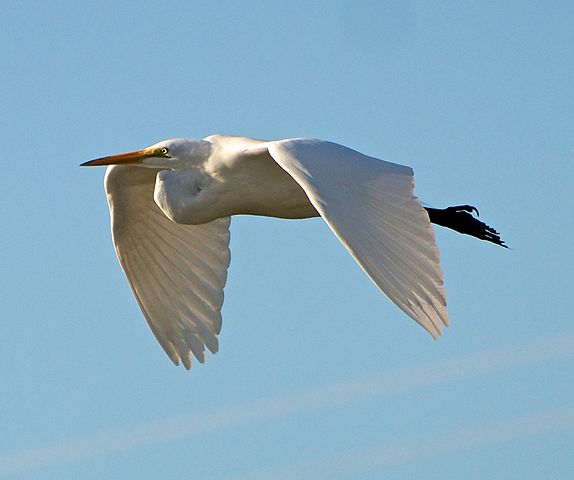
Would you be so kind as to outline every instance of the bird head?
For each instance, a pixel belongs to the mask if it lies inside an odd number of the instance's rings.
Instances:
[[[200,164],[208,158],[211,153],[211,146],[210,142],[203,140],[187,139],[177,138],[162,141],[144,149],[126,153],[99,158],[81,164],[80,166],[126,165],[130,165],[153,168],[175,169],[189,167]]]

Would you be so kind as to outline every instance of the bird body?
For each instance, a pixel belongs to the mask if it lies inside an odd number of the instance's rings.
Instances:
[[[166,215],[177,223],[188,224],[201,224],[226,216],[244,214],[296,219],[319,216],[301,186],[283,169],[270,156],[265,146],[266,142],[239,137],[230,137],[215,135],[204,139],[211,145],[210,149],[201,148],[201,156],[195,156],[193,161],[177,169],[163,170],[158,175],[155,192],[155,199]]]
[[[173,362],[190,369],[193,355],[203,363],[205,346],[214,353],[218,350],[223,294],[230,259],[229,244],[230,216],[243,214],[298,219],[321,216],[371,279],[395,304],[436,338],[449,323],[438,253],[429,215],[414,195],[412,169],[370,157],[338,144],[314,139],[291,139],[269,142],[241,137],[213,135],[202,140],[176,139],[162,141],[144,150],[87,161],[84,166],[109,165],[104,180],[111,214],[112,232],[117,255],[143,313],[155,336]],[[469,215],[468,207],[461,210],[432,211],[432,215],[451,228],[462,217],[475,233],[488,227]]]

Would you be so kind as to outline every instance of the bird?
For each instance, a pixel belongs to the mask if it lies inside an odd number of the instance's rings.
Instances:
[[[221,311],[230,257],[230,218],[235,215],[252,215],[289,219],[322,218],[372,281],[395,305],[436,339],[449,324],[445,288],[432,223],[502,246],[507,247],[497,231],[478,219],[478,210],[468,204],[439,209],[423,206],[414,193],[414,176],[412,168],[372,157],[334,142],[307,138],[296,138],[268,141],[236,136],[212,135],[202,139],[175,138],[161,141],[142,150],[99,158],[86,162],[80,166],[107,166],[104,182],[110,212],[112,236],[116,254],[146,321],[162,348],[174,364],[190,369],[194,358],[204,364],[206,347],[214,355],[219,349],[218,337],[222,326]]]

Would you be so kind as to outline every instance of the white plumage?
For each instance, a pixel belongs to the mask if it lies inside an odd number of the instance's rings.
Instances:
[[[231,215],[248,214],[288,218],[306,218],[320,215],[376,285],[402,310],[435,337],[449,324],[439,255],[429,217],[413,193],[413,172],[410,168],[367,156],[336,143],[307,139],[295,139],[267,142],[239,137],[212,136],[202,140],[166,140],[141,151],[94,160],[83,165],[111,165],[106,172],[105,187],[111,212],[112,232],[117,255],[144,315],[158,341],[174,363],[190,368],[193,356],[203,363],[205,346],[214,354],[218,348],[223,292],[230,260],[229,229]]]

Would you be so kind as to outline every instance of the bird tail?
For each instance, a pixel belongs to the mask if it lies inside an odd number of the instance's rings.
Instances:
[[[437,209],[424,207],[427,212],[432,223],[452,229],[460,233],[465,234],[508,248],[504,241],[500,238],[500,234],[494,229],[476,218],[471,214],[475,211],[477,216],[479,215],[478,211],[475,207],[468,205],[462,205],[460,206],[455,206],[444,209]]]

